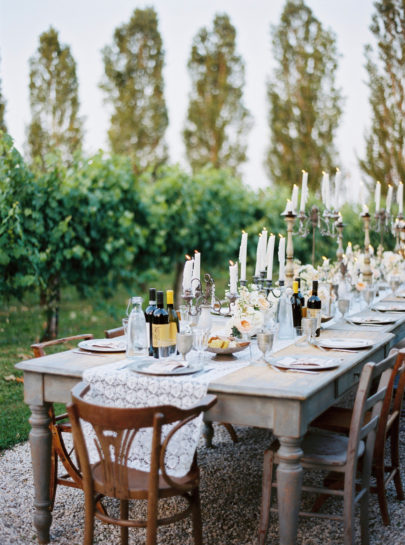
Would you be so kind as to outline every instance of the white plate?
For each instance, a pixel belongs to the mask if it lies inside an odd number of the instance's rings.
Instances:
[[[354,338],[347,338],[337,337],[335,338],[318,339],[317,342],[318,345],[325,348],[336,349],[363,349],[371,347],[374,345],[374,342],[370,340]]]
[[[192,374],[199,372],[203,369],[203,365],[200,361],[189,362],[188,367],[180,367],[173,370],[163,370],[158,371],[148,369],[159,360],[149,361],[151,360],[140,360],[139,362],[135,362],[128,366],[128,369],[134,372],[147,375],[160,376],[178,376]]]
[[[348,320],[352,323],[355,324],[363,325],[367,324],[372,325],[384,324],[388,324],[395,323],[396,319],[392,317],[384,316],[374,316],[366,317],[362,316],[364,317],[352,317]]]
[[[318,372],[319,371],[332,369],[338,367],[339,365],[338,361],[330,358],[324,359],[317,357],[310,357],[295,358],[287,356],[275,362],[276,366],[282,369],[286,369],[312,371]]]
[[[125,341],[120,340],[104,339],[92,339],[79,342],[78,347],[84,350],[95,352],[112,352],[110,353],[125,352],[126,350],[126,345]]]
[[[395,303],[378,303],[372,308],[375,310],[383,312],[388,312],[392,311],[397,312],[405,312],[405,306],[401,304]]]

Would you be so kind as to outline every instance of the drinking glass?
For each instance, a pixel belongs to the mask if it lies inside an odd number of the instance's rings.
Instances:
[[[342,298],[338,300],[338,308],[340,312],[344,320],[345,316],[349,310],[350,306],[350,299],[349,299]]]
[[[173,356],[173,345],[171,344],[162,344],[162,345],[158,347],[159,360],[166,361]]]
[[[272,351],[275,338],[276,332],[275,330],[269,330],[257,333],[257,342],[259,350],[262,352],[262,356],[255,362],[261,364],[267,364],[266,355]]]
[[[190,323],[191,319],[189,311],[189,308],[185,305],[181,305],[179,308],[180,319],[179,322],[180,332],[183,333],[191,333]]]
[[[197,351],[199,360],[202,358],[204,350],[206,349],[208,345],[209,331],[206,329],[195,328],[192,333],[193,337],[193,348]]]
[[[307,331],[306,329],[305,331],[303,327],[295,327],[296,334],[296,338],[294,342],[294,345],[298,347],[303,347],[308,346],[309,342],[307,339]]]
[[[304,337],[307,344],[310,344],[311,342],[312,337],[316,334],[314,330],[313,332],[313,322],[316,321],[311,318],[302,318],[302,334]],[[316,330],[316,324],[315,326],[315,331]]]
[[[362,292],[363,296],[368,308],[370,309],[374,300],[376,293],[376,289],[375,287],[367,286]]]
[[[186,362],[186,357],[187,353],[191,350],[193,343],[193,334],[189,333],[177,333],[176,339],[177,349],[181,354],[183,358],[183,361]]]
[[[396,293],[401,284],[401,277],[398,275],[391,275],[390,278],[390,282],[389,280],[390,287],[394,295],[396,295]]]

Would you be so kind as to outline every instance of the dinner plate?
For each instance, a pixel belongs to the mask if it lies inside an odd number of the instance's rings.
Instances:
[[[372,347],[374,344],[373,340],[355,338],[331,337],[333,338],[318,339],[317,342],[318,345],[325,348],[336,349],[364,349]]]
[[[84,350],[95,352],[109,352],[113,353],[124,352],[126,351],[126,342],[122,340],[102,339],[92,339],[90,340],[85,340],[78,343],[78,347]]]
[[[372,308],[375,310],[383,312],[388,312],[392,311],[397,312],[405,312],[405,305],[396,303],[384,303],[382,302],[377,304]]]
[[[189,362],[187,367],[179,367],[172,370],[164,369],[163,365],[161,370],[154,369],[153,367],[158,360],[152,361],[140,360],[139,362],[135,362],[127,367],[128,369],[134,372],[146,375],[159,376],[179,376],[193,374],[198,372],[202,370],[203,366],[202,362],[196,361]]]
[[[351,323],[361,325],[379,325],[395,323],[396,319],[392,317],[384,316],[360,316],[356,317],[351,317],[348,321]]]
[[[273,364],[282,369],[303,370],[308,371],[312,371],[319,372],[317,371],[327,370],[335,368],[339,366],[339,362],[337,360],[329,358],[328,359],[324,359],[317,357],[307,357],[295,358],[286,356]]]

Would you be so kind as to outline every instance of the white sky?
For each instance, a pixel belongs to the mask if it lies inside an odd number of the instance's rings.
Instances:
[[[92,153],[100,147],[106,149],[109,114],[103,102],[103,92],[98,88],[103,72],[101,48],[112,41],[113,30],[119,25],[128,21],[135,8],[153,5],[158,13],[160,30],[166,52],[165,91],[170,123],[166,136],[169,145],[171,160],[186,166],[185,154],[181,135],[188,103],[189,79],[186,66],[193,38],[202,26],[211,25],[215,13],[226,12],[237,29],[237,49],[245,61],[246,71],[245,104],[253,115],[254,125],[249,137],[248,161],[244,169],[244,180],[254,187],[263,187],[268,183],[263,166],[264,156],[269,136],[267,121],[266,82],[271,73],[272,57],[269,28],[271,24],[277,24],[284,4],[283,0],[156,0],[147,3],[126,0],[0,0],[0,77],[2,81],[2,92],[6,99],[6,123],[19,148],[23,149],[26,128],[30,119],[28,91],[29,76],[28,59],[37,49],[39,35],[51,25],[58,29],[61,42],[68,44],[77,63],[81,106],[81,115],[85,117],[85,149]],[[337,143],[342,167],[346,170],[352,187],[357,187],[361,176],[355,157],[364,154],[364,133],[369,121],[368,89],[365,83],[367,78],[364,66],[363,45],[373,39],[368,29],[373,11],[373,0],[306,0],[325,27],[333,29],[337,36],[338,48],[342,55],[338,75],[338,83],[346,97],[344,116],[339,130]]]

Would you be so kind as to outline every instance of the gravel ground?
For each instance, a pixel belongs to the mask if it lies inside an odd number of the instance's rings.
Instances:
[[[236,428],[240,439],[239,444],[233,444],[223,427],[215,426],[215,449],[206,449],[201,441],[199,448],[199,462],[201,470],[201,492],[204,540],[204,545],[252,545],[257,543],[256,531],[258,523],[263,451],[271,442],[271,435],[268,431],[251,428]],[[37,543],[32,519],[33,490],[29,446],[26,442],[0,455],[0,545],[21,545]],[[83,496],[81,491],[60,486],[57,493],[51,530],[52,543],[56,545],[78,545],[82,543],[83,533]],[[392,521],[390,527],[383,527],[380,517],[376,497],[372,495],[370,506],[370,545],[405,545],[405,502],[396,501],[394,488],[391,484],[388,491],[389,505]],[[342,526],[336,522],[311,519],[300,519],[298,545],[343,545]],[[159,529],[158,543],[163,545],[192,545],[191,523],[187,520]],[[96,521],[94,544],[107,545],[119,542],[119,530]],[[134,528],[130,533],[130,544],[140,545],[145,543],[145,532]],[[278,544],[278,519],[273,518],[268,537],[268,544]],[[341,500],[333,498],[326,503],[323,509],[330,512],[340,512]],[[405,460],[405,424],[403,424],[401,446],[403,462]],[[133,513],[145,512],[145,505],[135,507]],[[115,509],[115,504],[111,501],[109,509]],[[173,504],[164,508],[164,512],[169,511]]]

